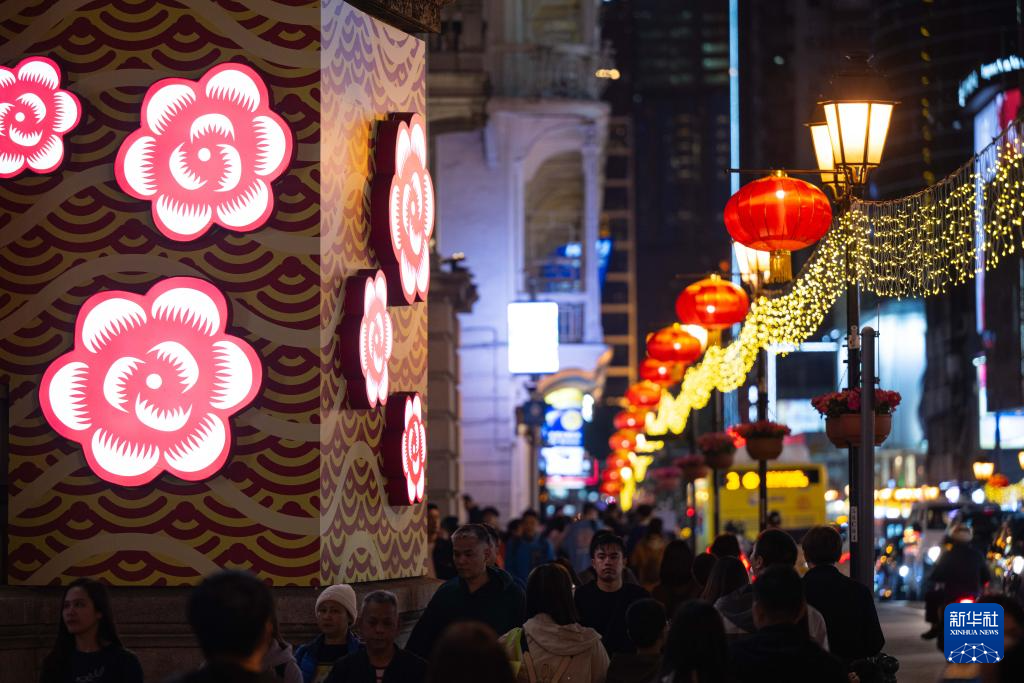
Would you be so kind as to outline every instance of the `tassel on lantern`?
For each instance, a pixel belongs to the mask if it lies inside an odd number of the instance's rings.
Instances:
[[[788,282],[793,278],[792,272],[791,253],[789,250],[775,250],[771,252],[770,267],[768,282],[771,284],[780,284]]]

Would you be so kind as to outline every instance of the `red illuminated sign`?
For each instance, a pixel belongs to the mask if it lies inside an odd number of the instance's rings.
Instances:
[[[156,82],[144,97],[140,128],[129,135],[119,149],[114,170],[120,187],[132,197],[152,201],[152,213],[157,229],[172,240],[183,241],[193,240],[207,231],[214,222],[230,230],[245,232],[262,227],[274,210],[270,183],[283,173],[292,155],[292,134],[284,121],[270,110],[269,90],[255,71],[241,64],[227,63],[212,67],[198,82],[173,77]]]
[[[76,320],[74,348],[54,361],[45,371],[39,393],[43,415],[58,433],[81,444],[90,469],[103,480],[127,486],[146,484],[165,470],[182,479],[196,481],[210,477],[224,465],[231,443],[229,417],[253,401],[262,381],[262,367],[256,352],[242,339],[225,333],[228,314],[226,299],[212,284],[195,278],[179,277],[160,281],[143,296],[123,291],[105,291],[86,300]]]
[[[391,403],[385,408],[385,427],[381,444],[383,473],[388,478],[387,489],[389,504],[397,506],[412,505],[423,501],[425,489],[425,471],[427,448],[421,398],[419,393],[393,393]]]
[[[393,350],[393,323],[387,308],[388,287],[386,277],[382,271],[360,271],[356,276],[347,279],[345,287],[345,314],[342,321],[342,335],[345,340],[358,341],[358,354],[343,344],[342,370],[348,385],[346,394],[350,406],[356,408],[373,408],[387,403],[389,388],[388,364]]]
[[[75,127],[80,120],[81,108],[76,96],[60,88],[60,70],[53,61],[44,57],[30,57],[22,60],[13,70],[0,66],[0,177],[9,178],[21,173],[25,168],[37,173],[49,173],[58,168],[64,157],[63,135]]]
[[[434,227],[435,201],[433,184],[427,165],[427,146],[424,120],[418,113],[394,113],[378,124],[375,151],[375,174],[371,191],[371,241],[377,256],[392,278],[400,281],[402,298],[392,297],[392,304],[426,301],[430,280],[429,243]]]

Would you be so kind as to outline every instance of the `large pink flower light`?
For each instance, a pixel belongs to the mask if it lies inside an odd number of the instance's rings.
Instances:
[[[225,63],[212,68],[197,82],[173,77],[156,82],[144,97],[140,129],[131,133],[120,147],[115,164],[115,174],[120,187],[131,196],[152,201],[152,215],[158,229],[172,240],[189,241],[205,233],[214,222],[228,229],[245,232],[261,227],[273,211],[273,199],[269,184],[284,172],[292,152],[292,134],[283,120],[271,110],[267,87],[255,71],[241,64]]]
[[[398,275],[404,301],[392,299],[393,304],[426,301],[430,279],[429,242],[434,227],[435,201],[432,180],[427,167],[427,146],[424,120],[417,113],[394,114],[378,125],[375,158],[376,169],[371,192],[371,239],[378,259]]]
[[[160,281],[143,296],[123,291],[107,291],[90,297],[83,305],[76,322],[74,348],[54,361],[44,373],[39,398],[46,420],[60,434],[81,444],[90,469],[101,479],[130,487],[147,483],[166,470],[184,480],[197,481],[210,477],[224,465],[231,444],[229,418],[253,400],[262,382],[262,367],[256,352],[243,340],[225,333],[228,313],[226,299],[212,284],[195,278],[181,277]]]
[[[385,427],[382,442],[382,471],[388,479],[386,487],[390,504],[395,506],[412,505],[423,501],[425,490],[425,472],[427,453],[427,443],[422,411],[422,401],[419,393],[398,393],[392,396],[392,403],[385,409]]]
[[[388,364],[393,351],[393,322],[387,309],[388,289],[386,277],[382,271],[360,271],[346,282],[345,299],[345,313],[342,323],[342,370],[348,384],[347,393],[349,405],[356,408],[373,408],[387,403],[389,388]],[[350,346],[358,339],[358,354]]]
[[[80,120],[81,108],[77,97],[60,88],[60,70],[52,60],[42,57],[30,57],[22,60],[13,70],[0,66],[0,177],[7,178],[15,176],[27,168],[37,173],[49,173],[60,165],[64,157],[63,135],[75,127]]]

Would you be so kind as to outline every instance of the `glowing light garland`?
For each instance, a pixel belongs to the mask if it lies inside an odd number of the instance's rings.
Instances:
[[[1012,122],[992,144],[942,181],[916,194],[891,201],[877,202],[854,201],[849,210],[834,220],[832,228],[820,242],[787,293],[774,299],[760,298],[754,301],[736,339],[727,346],[708,348],[702,361],[687,369],[677,396],[665,391],[656,410],[648,415],[644,431],[651,436],[682,433],[691,411],[705,407],[714,388],[725,393],[741,387],[761,348],[796,345],[813,336],[849,282],[884,297],[915,298],[939,295],[972,278],[982,268],[988,270],[1024,246],[1024,156],[1021,151],[1024,125],[1020,119]]]

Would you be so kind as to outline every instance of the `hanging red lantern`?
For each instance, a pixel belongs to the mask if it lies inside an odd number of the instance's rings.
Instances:
[[[743,321],[749,308],[749,299],[743,289],[731,282],[724,280],[717,274],[692,284],[685,288],[676,300],[676,312],[680,321],[686,324],[696,324],[711,330],[721,330]]]
[[[619,430],[612,435],[609,439],[609,446],[612,451],[631,451],[635,449],[636,443],[637,432],[633,430]]]
[[[679,323],[658,330],[647,339],[647,352],[650,358],[662,361],[690,364],[697,360],[703,351],[701,341],[684,329]]]
[[[618,470],[631,464],[627,456],[628,451],[618,451],[618,450],[611,453],[606,460],[606,465],[605,472],[611,469]]]
[[[724,221],[730,235],[738,242],[752,249],[771,252],[770,282],[785,282],[792,278],[790,252],[808,247],[822,238],[831,226],[832,210],[826,195],[816,186],[802,180],[788,177],[784,172],[779,171],[745,185],[730,198],[724,210]]]
[[[621,486],[619,482],[605,481],[600,485],[599,490],[603,495],[615,497],[621,492]]]
[[[627,409],[616,414],[613,419],[613,425],[616,430],[628,429],[637,430],[641,430],[645,424],[647,411],[634,409]]]
[[[661,386],[653,382],[645,380],[632,385],[627,391],[626,396],[627,401],[633,406],[641,408],[651,408],[657,405],[660,401],[663,390]]]
[[[606,469],[601,473],[601,477],[603,481],[607,482],[611,482],[620,483],[622,478],[620,469]]]
[[[642,380],[651,381],[665,387],[680,381],[685,365],[681,363],[668,362],[651,358],[647,358],[641,362],[639,369],[639,375]]]

